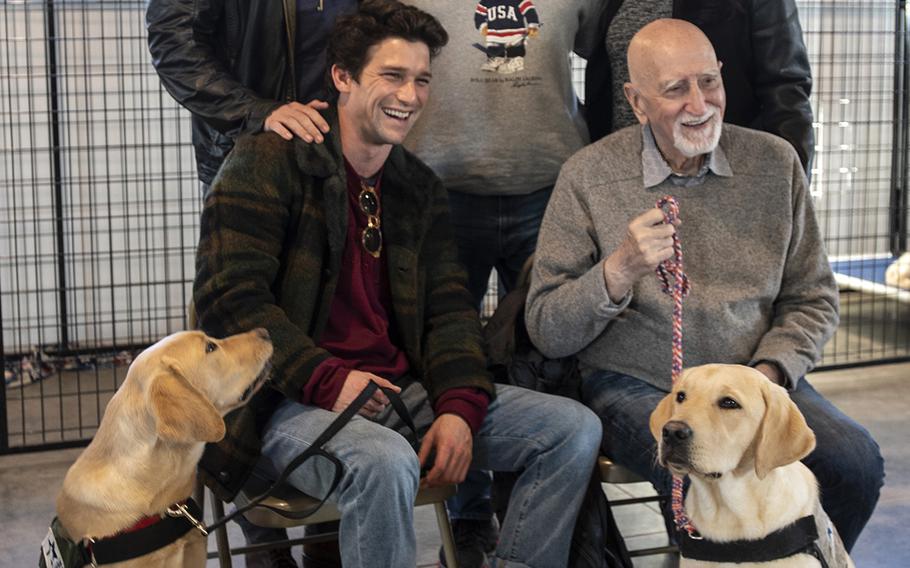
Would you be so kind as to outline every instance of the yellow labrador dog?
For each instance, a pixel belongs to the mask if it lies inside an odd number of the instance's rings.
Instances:
[[[736,365],[707,365],[687,369],[650,417],[650,429],[658,444],[658,458],[661,465],[680,476],[689,475],[690,483],[684,509],[707,543],[727,543],[727,553],[736,555],[741,543],[763,539],[762,544],[752,543],[759,549],[768,550],[781,529],[808,525],[809,542],[814,531],[822,537],[814,543],[814,552],[825,557],[828,566],[852,566],[833,527],[821,509],[817,481],[808,468],[799,461],[815,448],[815,436],[786,391],[752,368]],[[686,558],[686,550],[681,543],[683,567],[733,566],[744,567],[812,567],[823,566],[815,555],[800,552],[782,559],[758,562],[712,562],[695,553],[701,560]],[[813,515],[801,525],[793,525],[799,520]]]
[[[71,540],[100,539],[120,533],[145,519],[160,520],[171,505],[187,500],[194,488],[196,468],[206,442],[219,441],[225,434],[224,415],[246,403],[266,379],[273,347],[264,328],[218,340],[197,331],[180,332],[163,339],[142,352],[131,365],[124,382],[109,403],[94,439],[69,470],[56,503],[59,522]],[[206,542],[200,531],[191,530],[173,543],[137,558],[108,565],[151,568],[200,567],[205,566]]]

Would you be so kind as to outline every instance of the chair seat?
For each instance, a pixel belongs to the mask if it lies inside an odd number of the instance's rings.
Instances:
[[[276,489],[274,493],[244,515],[252,524],[270,528],[285,528],[339,520],[341,515],[333,503],[326,502],[318,511],[304,519],[296,519],[281,514],[282,511],[291,512],[305,510],[317,506],[320,501],[288,485],[284,484]],[[421,489],[416,494],[415,506],[424,505],[441,502],[455,494],[455,485]],[[270,484],[266,479],[253,475],[235,499],[235,504],[239,507],[245,506],[252,499],[267,490]]]
[[[600,472],[602,482],[614,484],[633,483],[648,481],[622,466],[615,463],[607,457],[601,455],[598,459],[598,468]]]

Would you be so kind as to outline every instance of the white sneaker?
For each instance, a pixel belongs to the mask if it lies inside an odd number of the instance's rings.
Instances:
[[[504,63],[499,66],[497,70],[499,74],[509,74],[522,71],[524,70],[524,56],[518,56],[507,59]]]
[[[485,63],[481,66],[481,70],[489,72],[496,72],[499,67],[506,61],[504,57],[493,57],[487,59]]]

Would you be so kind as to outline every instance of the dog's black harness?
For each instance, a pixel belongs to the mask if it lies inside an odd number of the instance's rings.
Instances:
[[[760,539],[752,540],[740,540],[725,542],[715,542],[704,538],[694,539],[685,531],[677,531],[677,538],[681,555],[685,558],[704,561],[734,563],[756,562],[766,562],[785,558],[798,554],[808,554],[817,558],[823,568],[828,568],[828,564],[817,543],[819,536],[814,516],[809,515]]]
[[[172,505],[167,511],[160,516],[144,518],[130,528],[108,537],[76,542],[69,538],[56,517],[51,526],[53,541],[47,556],[52,563],[46,568],[92,566],[116,563],[140,557],[173,543],[194,528],[207,535],[201,523],[202,511],[196,502],[190,498],[184,503]],[[41,565],[47,565],[42,554]]]

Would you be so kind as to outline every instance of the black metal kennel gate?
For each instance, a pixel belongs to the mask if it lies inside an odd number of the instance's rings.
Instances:
[[[160,87],[146,50],[143,0],[5,0],[0,7],[0,353],[5,379],[0,391],[0,454],[84,444],[93,434],[107,401],[122,381],[128,364],[139,348],[185,327],[200,207],[187,116]],[[874,286],[881,263],[907,247],[909,62],[906,0],[805,0],[798,3],[815,79],[813,97],[818,145],[812,189],[829,253],[843,271],[842,324],[824,355],[823,366],[842,366],[910,359],[910,296]]]
[[[164,335],[184,328],[200,207],[186,115],[160,87],[146,51],[142,1],[45,0],[2,3],[0,7],[0,109],[2,136],[0,149],[0,323],[4,385],[0,393],[0,453],[79,444],[92,436],[106,403],[123,378],[135,352]]]

